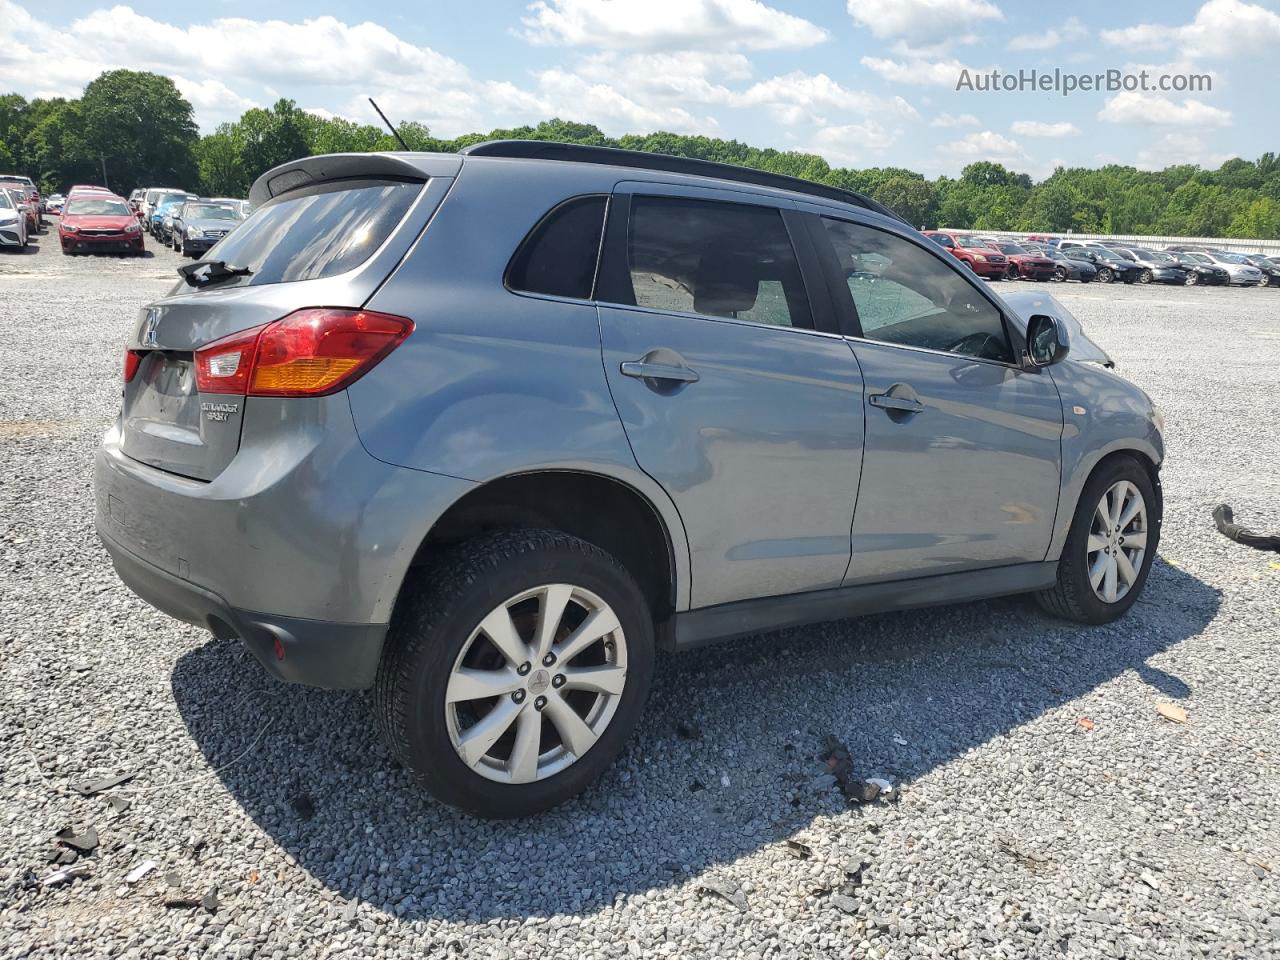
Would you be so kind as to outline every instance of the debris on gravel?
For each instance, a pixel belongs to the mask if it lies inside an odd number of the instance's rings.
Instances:
[[[123,344],[141,306],[174,286],[180,257],[151,243],[148,258],[62,257],[50,231],[28,252],[0,257],[0,771],[0,957],[144,960],[165,955],[239,960],[582,957],[943,958],[950,960],[1280,960],[1280,656],[1275,645],[1280,568],[1219,534],[1206,517],[1224,499],[1257,531],[1280,531],[1280,404],[1273,402],[1280,359],[1280,291],[1046,284],[1164,411],[1168,433],[1163,540],[1144,596],[1123,621],[1094,629],[1051,619],[1020,598],[881,615],[751,638],[661,659],[637,735],[601,782],[563,807],[530,821],[480,822],[427,800],[379,742],[366,693],[311,690],[272,681],[243,648],[155,612],[120,584],[93,531],[92,456],[118,409]],[[869,775],[912,786],[897,803],[850,804],[817,754],[829,734],[845,749],[851,783]],[[49,838],[68,824],[98,829],[98,847],[71,864],[48,864]],[[129,771],[134,779],[84,796],[72,788]],[[1154,702],[1175,703],[1192,717],[1179,725],[1155,715]],[[159,865],[120,896],[125,877],[145,859]],[[292,801],[302,793],[313,802],[309,820]],[[675,717],[700,736],[672,735]]]

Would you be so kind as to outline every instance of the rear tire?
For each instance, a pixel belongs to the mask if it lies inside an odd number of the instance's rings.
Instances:
[[[1059,562],[1056,586],[1036,594],[1040,606],[1049,613],[1062,618],[1095,625],[1113,621],[1124,615],[1137,600],[1144,587],[1158,547],[1162,518],[1162,503],[1148,471],[1130,456],[1116,456],[1103,463],[1088,480],[1080,496]],[[1105,571],[1110,555],[1100,551],[1118,549],[1110,542],[1102,548],[1099,511],[1116,500],[1112,491],[1127,484],[1142,499],[1141,532],[1136,518],[1122,525],[1119,545],[1135,574],[1130,584],[1119,583],[1125,592],[1110,602],[1101,595],[1107,592],[1106,574],[1096,590],[1094,580],[1099,565]],[[1140,532],[1145,545],[1139,562],[1134,566],[1131,552]],[[1121,499],[1122,507],[1133,503],[1134,499]]]
[[[636,725],[647,698],[655,660],[651,612],[635,580],[617,560],[593,544],[554,530],[513,530],[463,542],[417,580],[407,583],[393,616],[374,689],[375,711],[384,739],[399,759],[436,799],[482,817],[509,818],[538,814],[582,792],[614,761]],[[561,615],[546,619],[554,631],[553,660],[538,659],[537,636],[544,606],[552,605],[550,590],[574,590]],[[578,653],[569,651],[569,638],[598,612],[596,623],[617,623]],[[613,690],[605,694],[581,685],[581,668],[610,668]],[[517,776],[519,740],[529,724],[533,758],[522,779]],[[477,698],[458,696],[478,674],[496,694]],[[503,651],[482,623],[514,626]],[[502,733],[478,746],[472,734],[484,724]],[[568,748],[573,735],[585,738],[583,720],[594,735],[579,752]],[[473,756],[464,760],[468,737]]]

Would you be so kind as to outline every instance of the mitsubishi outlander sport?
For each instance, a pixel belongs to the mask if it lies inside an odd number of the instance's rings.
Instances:
[[[1091,625],[1121,617],[1140,596],[1156,551],[1161,523],[1161,416],[1050,296],[1029,291],[1000,297],[948,253],[870,199],[835,188],[737,167],[593,147],[512,141],[477,144],[457,155],[399,153],[308,157],[268,171],[252,187],[253,216],[192,265],[169,294],[141,311],[124,356],[123,410],[96,454],[97,528],[123,582],[161,611],[243,643],[275,677],[328,688],[372,688],[376,719],[392,750],[435,797],[485,817],[535,814],[584,790],[619,753],[645,705],[656,654],[772,629],[888,610],[1028,592],[1053,614]]]

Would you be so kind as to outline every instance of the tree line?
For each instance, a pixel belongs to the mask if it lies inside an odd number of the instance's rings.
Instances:
[[[410,149],[451,152],[487,139],[526,138],[618,147],[730,163],[795,176],[869,194],[918,226],[947,226],[961,229],[1280,238],[1280,157],[1269,151],[1255,161],[1233,158],[1214,170],[1180,164],[1155,172],[1114,164],[1098,168],[1060,167],[1040,183],[995,162],[979,161],[965,166],[958,177],[928,178],[904,167],[837,168],[813,153],[754,147],[735,140],[661,132],[609,137],[593,125],[555,119],[537,124],[438,140],[424,124],[410,120],[397,127]],[[397,141],[382,127],[312,114],[283,98],[269,108],[254,108],[201,137],[191,107],[169,78],[145,72],[115,69],[90,82],[79,99],[25,99],[15,93],[0,97],[0,172],[14,171],[33,176],[46,192],[63,191],[73,183],[103,181],[122,194],[139,185],[196,186],[204,195],[245,196],[254,179],[266,169],[303,155],[401,149]]]

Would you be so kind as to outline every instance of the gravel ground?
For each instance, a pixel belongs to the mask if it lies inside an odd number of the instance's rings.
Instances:
[[[122,344],[139,306],[168,288],[179,258],[163,249],[144,259],[62,258],[49,232],[31,254],[0,254],[0,617],[4,673],[0,741],[0,957],[440,957],[655,956],[798,957],[1280,957],[1280,681],[1277,677],[1278,557],[1241,548],[1216,534],[1208,514],[1223,499],[1252,527],[1280,530],[1279,291],[1061,285],[1052,289],[1167,412],[1169,436],[1164,539],[1145,597],[1122,623],[1092,630],[1054,621],[1019,599],[881,616],[777,634],[664,660],[646,719],[619,764],[581,799],[532,822],[485,824],[438,806],[419,793],[376,738],[367,694],[324,693],[275,683],[237,646],[153,612],[118,583],[92,532],[91,451],[117,408]],[[815,758],[829,733],[847,743],[859,774],[906,782],[900,801],[848,808]],[[96,827],[100,845],[80,862],[90,875],[56,888],[35,889],[56,831]],[[127,770],[137,778],[107,793],[83,798],[70,785]],[[203,897],[216,888],[216,910],[165,901]],[[1186,709],[1183,725],[1156,714],[1162,701]],[[130,886],[122,878],[146,859],[158,868]]]

